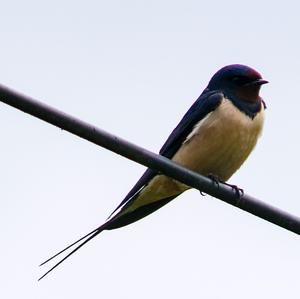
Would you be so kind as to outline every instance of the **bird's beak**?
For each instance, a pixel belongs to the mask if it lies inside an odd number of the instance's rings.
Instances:
[[[269,81],[262,79],[258,79],[256,80],[245,84],[244,86],[258,86],[269,83]]]
[[[261,85],[269,83],[269,81],[262,79],[258,79],[260,80],[256,80],[255,83],[257,85]]]

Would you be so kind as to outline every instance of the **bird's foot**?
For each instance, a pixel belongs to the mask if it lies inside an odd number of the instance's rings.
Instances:
[[[219,187],[219,183],[221,182],[219,178],[216,176],[212,174],[208,174],[208,175],[207,177],[211,179],[213,183],[215,183],[217,187]],[[200,190],[200,194],[203,196],[206,196],[206,194]]]
[[[213,174],[208,174],[208,176],[217,186],[218,188],[220,183],[224,184],[232,188],[235,192],[238,198],[242,198],[244,194],[244,190],[240,188],[236,185],[233,185],[221,180],[219,177]]]
[[[222,182],[226,185],[232,188],[235,192],[238,198],[241,199],[244,195],[244,191],[243,189],[238,187],[237,185],[233,185],[226,182]]]
[[[216,184],[217,187],[219,187],[220,182],[223,183],[218,176],[217,176],[213,174],[208,174],[208,178],[210,178],[214,184]]]

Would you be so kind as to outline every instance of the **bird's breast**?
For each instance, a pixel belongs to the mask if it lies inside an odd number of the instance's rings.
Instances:
[[[229,100],[224,98],[218,108],[209,114],[195,125],[191,133],[189,134],[181,147],[173,157],[174,161],[187,167],[204,175],[212,174],[225,181],[229,179],[232,175],[242,164],[256,145],[257,140],[262,130],[264,117],[264,108],[262,107],[255,117],[251,118],[242,112]]]
[[[205,175],[212,174],[224,181],[228,180],[233,173],[238,169],[248,156],[254,147],[260,134],[262,129],[264,116],[263,107],[259,113],[252,119],[236,108],[229,99],[224,98],[218,108],[209,114],[195,125],[192,131],[188,136],[172,159],[176,162],[188,168]],[[164,175],[156,175],[138,194],[133,203],[123,213],[134,210],[140,207],[165,198],[179,195],[190,187]]]

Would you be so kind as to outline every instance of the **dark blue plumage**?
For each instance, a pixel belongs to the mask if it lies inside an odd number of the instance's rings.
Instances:
[[[261,75],[255,70],[244,65],[236,64],[227,66],[218,71],[212,78],[209,83],[207,90],[221,91],[225,97],[231,100],[234,104],[237,107],[247,115],[252,118],[260,111],[261,107],[260,102],[257,97],[259,97],[258,93],[259,89],[262,84],[268,83],[268,81],[262,79]],[[243,89],[243,92],[241,94],[237,91]],[[247,90],[247,84],[249,90]]]
[[[239,100],[235,92],[236,86],[253,82],[266,83],[268,82],[265,80],[261,81],[261,75],[253,69],[244,65],[236,64],[227,66],[219,70],[211,79],[207,87],[189,109],[177,126],[172,132],[160,150],[159,154],[171,159],[177,151],[185,139],[192,130],[195,124],[205,117],[209,113],[216,109],[220,103],[223,96],[228,98],[242,111],[247,115],[253,118],[261,109],[261,105],[260,101],[251,102],[239,101]],[[148,169],[115,210],[113,213],[121,207],[125,203],[149,181],[154,177],[155,173],[152,169]]]
[[[204,159],[200,152],[197,157],[197,147],[208,146],[217,142],[222,146],[222,140],[214,140],[214,136],[209,133],[210,139],[200,139],[203,143],[196,143],[198,136],[211,130],[220,136],[232,138],[233,142],[241,143],[244,131],[252,130],[256,135],[252,138],[250,134],[245,140],[250,143],[245,145],[245,153],[242,153],[237,162],[233,160],[227,163],[219,160],[217,153],[211,152],[212,157],[216,154],[216,160],[210,169],[222,169],[223,165],[236,169],[246,158],[255,144],[262,125],[262,119],[254,120],[264,107],[262,100],[259,95],[260,85],[267,83],[258,72],[251,68],[243,65],[236,64],[227,66],[219,70],[211,79],[207,87],[187,112],[163,145],[159,153],[166,157],[174,160],[194,170],[193,164],[189,165],[190,159],[194,159],[195,165]],[[85,240],[81,244],[47,272],[41,278],[45,276],[62,262],[86,243],[104,230],[115,229],[141,219],[169,202],[187,189],[173,180],[157,174],[153,169],[147,169],[146,171],[115,210],[110,218],[102,225],[49,259],[45,263],[79,242]],[[230,146],[231,142],[225,142],[222,149],[229,159],[234,159],[235,153]],[[219,122],[218,117],[224,119],[224,134],[222,135],[223,122]],[[229,124],[237,126],[231,130]],[[231,166],[234,161],[238,166]],[[161,194],[157,189],[162,188]],[[201,173],[201,169],[195,169]],[[183,155],[190,155],[189,158]]]

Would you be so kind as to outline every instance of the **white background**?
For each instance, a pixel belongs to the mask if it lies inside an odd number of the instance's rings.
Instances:
[[[300,215],[299,184],[300,72],[299,5],[298,1],[190,1],[2,1],[0,15],[0,82],[16,90],[33,97],[156,152],[186,111],[206,86],[211,76],[222,66],[233,63],[246,64],[258,70],[270,83],[262,88],[262,95],[268,106],[264,133],[256,149],[242,168],[230,181],[242,187],[248,193],[294,214]],[[103,233],[38,284],[37,278],[47,270],[47,266],[39,269],[38,264],[68,244],[102,223],[144,171],[143,167],[8,106],[0,103],[1,141],[0,172],[0,214],[1,236],[0,259],[0,298],[58,299],[63,298],[207,298],[297,298],[299,294],[300,241],[298,236],[239,210],[209,196],[203,197],[195,190],[189,191],[156,213],[139,222],[125,228]]]

